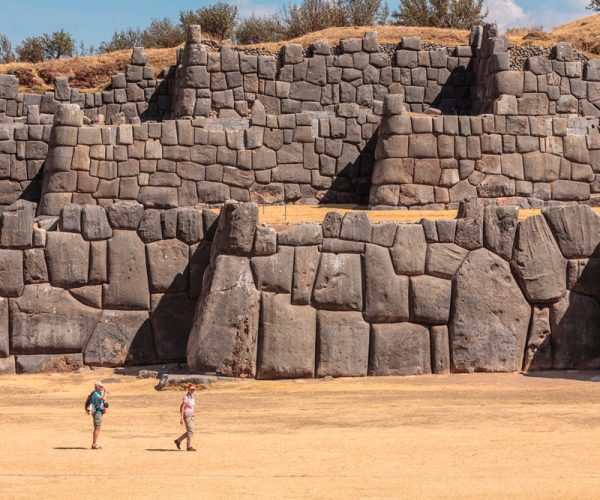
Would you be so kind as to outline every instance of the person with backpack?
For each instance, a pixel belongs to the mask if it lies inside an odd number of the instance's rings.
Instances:
[[[187,388],[187,392],[182,401],[180,408],[180,426],[185,424],[186,432],[174,441],[177,448],[181,450],[181,444],[185,438],[187,443],[186,451],[196,451],[192,444],[192,439],[195,429],[195,403],[194,394],[196,387],[191,383]]]
[[[91,448],[95,450],[103,448],[97,444],[98,437],[102,426],[102,419],[108,405],[106,400],[108,393],[104,385],[100,382],[96,382],[95,385],[94,390],[88,397],[85,404],[85,408],[88,414],[92,415],[93,421],[93,442]]]

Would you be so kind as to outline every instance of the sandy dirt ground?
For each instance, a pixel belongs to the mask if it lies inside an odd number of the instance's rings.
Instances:
[[[180,432],[177,411],[182,391],[154,391],[155,380],[141,380],[103,370],[85,374],[17,376],[0,379],[0,498],[12,498],[400,498],[591,498],[600,496],[600,384],[590,380],[595,374],[558,373],[550,377],[490,374],[298,381],[219,383],[198,394],[196,453],[174,450],[173,440]],[[90,451],[91,419],[83,411],[83,403],[94,379],[119,379],[108,383],[112,404],[105,418],[101,439],[104,450]]]

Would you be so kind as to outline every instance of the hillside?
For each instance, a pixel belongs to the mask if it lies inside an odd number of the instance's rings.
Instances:
[[[19,77],[23,91],[42,92],[53,87],[53,81],[56,76],[68,76],[72,87],[93,91],[105,88],[110,82],[110,76],[124,70],[130,59],[131,51],[125,50],[101,55],[48,61],[36,64],[24,63],[15,63],[0,65],[0,73],[13,73]],[[459,30],[395,26],[331,28],[308,34],[285,42],[259,44],[239,47],[272,52],[277,52],[284,43],[299,43],[306,47],[318,40],[327,39],[332,45],[336,45],[341,38],[360,37],[367,31],[377,30],[381,43],[396,43],[404,36],[420,36],[423,41],[451,46],[468,43],[468,32]],[[512,30],[509,34],[510,42],[517,45],[532,45],[549,46],[559,41],[571,41],[576,48],[591,54],[600,54],[600,14],[576,20],[558,27],[553,32],[542,32],[531,29]],[[176,47],[167,49],[147,49],[150,63],[157,73],[166,67],[175,64],[176,56]]]

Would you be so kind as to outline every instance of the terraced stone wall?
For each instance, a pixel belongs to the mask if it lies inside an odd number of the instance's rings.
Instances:
[[[404,110],[402,96],[388,96],[378,136],[370,199],[371,205],[429,208],[456,207],[461,200],[472,197],[525,207],[539,207],[546,204],[572,202],[597,203],[600,191],[600,142],[599,119],[593,118],[546,116],[497,115],[467,116],[418,116],[407,114]]]

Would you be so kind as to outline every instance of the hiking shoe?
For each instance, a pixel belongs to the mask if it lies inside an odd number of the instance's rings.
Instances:
[[[176,446],[179,450],[181,449],[180,444],[180,442],[176,440],[174,440],[174,442]]]
[[[190,447],[186,449],[188,450],[186,451],[196,451],[196,449],[192,447]]]

